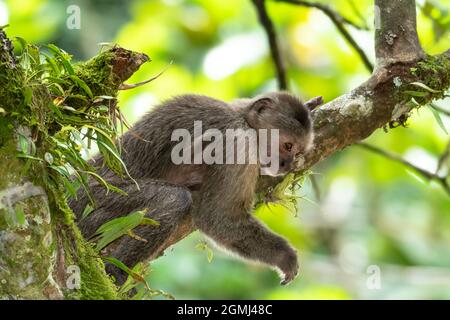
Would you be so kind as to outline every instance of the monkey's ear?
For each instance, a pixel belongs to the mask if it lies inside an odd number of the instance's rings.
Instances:
[[[250,109],[255,112],[257,113],[261,113],[266,109],[270,107],[270,106],[274,104],[274,102],[271,98],[265,97],[260,99],[259,99],[252,104]]]

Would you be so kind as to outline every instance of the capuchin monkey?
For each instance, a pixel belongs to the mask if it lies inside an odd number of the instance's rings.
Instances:
[[[188,234],[197,228],[220,247],[245,259],[265,264],[280,272],[281,284],[287,284],[295,278],[298,272],[298,261],[296,252],[285,239],[270,231],[252,216],[259,174],[284,175],[291,170],[297,158],[308,151],[313,145],[312,121],[309,110],[298,98],[286,92],[275,92],[262,95],[252,99],[239,99],[229,104],[209,97],[198,95],[181,95],[161,104],[146,115],[121,138],[122,156],[130,174],[138,183],[139,189],[133,181],[118,177],[106,167],[99,168],[98,173],[110,183],[125,191],[126,195],[106,191],[98,181],[90,180],[90,186],[95,202],[95,210],[82,220],[81,215],[89,200],[84,192],[79,191],[77,200],[72,200],[70,204],[78,219],[78,224],[84,236],[89,239],[103,223],[138,210],[149,209],[147,216],[159,222],[159,226],[140,226],[132,231],[145,241],[125,236],[118,239],[107,248],[109,256],[115,257],[131,268],[138,262],[154,259],[164,247],[179,240],[174,234]],[[126,280],[126,274],[114,266],[107,264],[107,270],[120,284]],[[189,140],[191,147],[179,152],[182,136]],[[217,163],[201,159],[209,147],[209,157],[225,163]],[[262,143],[268,160],[263,163],[257,144],[261,148]],[[104,159],[99,155],[93,159],[94,164],[100,166]],[[228,137],[231,131],[236,139],[230,144]],[[235,161],[239,156],[245,155],[246,161]],[[227,141],[220,144],[220,135],[226,137]],[[198,123],[203,131],[198,135]]]

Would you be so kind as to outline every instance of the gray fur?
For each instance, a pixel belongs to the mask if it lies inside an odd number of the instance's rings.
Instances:
[[[225,165],[174,165],[171,160],[171,151],[176,142],[171,142],[171,135],[174,129],[185,128],[192,133],[194,120],[202,120],[204,131],[210,128],[218,129],[223,132],[227,129],[278,128],[288,137],[294,137],[293,142],[297,151],[301,151],[312,130],[309,112],[300,101],[288,93],[279,92],[252,99],[238,100],[229,104],[206,96],[192,95],[179,96],[162,104],[141,119],[122,139],[123,159],[130,173],[140,184],[140,192],[132,182],[118,178],[108,168],[99,168],[99,173],[111,183],[128,192],[128,196],[111,193],[106,195],[105,191],[95,180],[90,183],[96,202],[96,210],[85,219],[80,220],[80,216],[88,201],[87,197],[80,191],[78,199],[70,203],[79,220],[78,224],[84,236],[88,238],[106,221],[145,208],[151,209],[148,216],[160,222],[160,226],[139,226],[135,233],[148,241],[144,242],[124,236],[108,248],[108,254],[117,258],[130,267],[141,261],[153,258],[162,253],[158,251],[182,222],[188,225],[191,231],[198,229],[212,239],[220,246],[246,259],[259,261],[279,270],[283,275],[283,285],[294,279],[298,270],[297,254],[285,239],[271,232],[251,215],[254,203],[256,185],[259,174],[259,164]],[[117,278],[120,284],[125,280],[125,274],[109,265],[106,269]],[[94,162],[100,166],[103,160],[98,155]],[[292,154],[285,157],[287,164],[292,161]]]

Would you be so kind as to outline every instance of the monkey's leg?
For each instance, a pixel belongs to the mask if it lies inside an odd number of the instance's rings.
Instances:
[[[113,257],[119,260],[132,269],[138,262],[146,262],[157,258],[163,254],[165,249],[182,239],[193,231],[192,221],[189,216],[185,215],[186,211],[167,211],[148,215],[146,216],[159,222],[159,226],[140,226],[134,229],[132,232],[144,240],[137,240],[128,236],[124,236],[111,245],[111,248],[107,248],[106,256]],[[106,271],[110,274],[114,276],[118,284],[123,284],[128,276],[125,272],[110,264],[106,264]]]
[[[247,259],[258,261],[269,265],[275,268],[283,274],[283,279],[281,284],[286,284],[293,280],[297,274],[298,270],[298,264],[296,252],[288,243],[285,239],[271,232],[251,215],[243,210],[242,212],[226,212],[219,210],[206,215],[194,215],[194,222],[197,227],[219,245]]]
[[[110,192],[107,196],[104,187],[95,183],[90,186],[96,202],[96,209],[84,219],[80,220],[78,224],[83,234],[87,238],[91,237],[100,226],[106,222],[118,217],[127,215],[138,210],[149,209],[147,216],[159,222],[159,226],[142,225],[132,231],[145,241],[136,240],[126,235],[113,242],[105,251],[107,256],[116,258],[132,269],[136,263],[156,258],[169,246],[183,238],[193,231],[192,221],[189,213],[192,203],[191,193],[186,188],[158,180],[139,180],[140,191],[133,182],[109,181],[124,191],[129,195],[122,195]],[[107,272],[115,276],[120,285],[126,280],[127,275],[116,267],[112,265],[107,265]],[[73,201],[72,207],[79,217],[81,204],[87,203],[85,196],[80,195],[78,204]]]

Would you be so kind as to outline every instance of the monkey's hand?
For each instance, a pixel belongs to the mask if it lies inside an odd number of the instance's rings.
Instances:
[[[281,257],[279,261],[278,267],[282,274],[282,281],[279,283],[282,285],[286,285],[292,281],[297,276],[299,267],[297,255],[295,250],[289,247],[284,250],[283,249]]]

